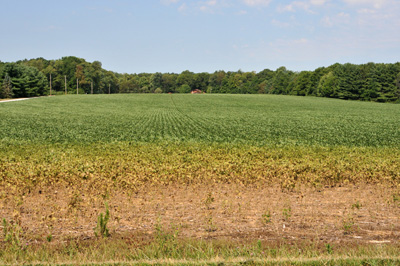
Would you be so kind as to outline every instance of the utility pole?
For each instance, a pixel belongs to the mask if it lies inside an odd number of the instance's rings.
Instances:
[[[110,83],[109,86],[108,92],[110,95]]]
[[[78,92],[79,86],[78,77],[77,79],[77,96],[79,93]]]
[[[67,88],[66,75],[65,76],[65,95],[67,95]]]
[[[52,75],[50,72],[50,97],[52,94]]]
[[[93,94],[93,82],[91,82],[91,94]]]

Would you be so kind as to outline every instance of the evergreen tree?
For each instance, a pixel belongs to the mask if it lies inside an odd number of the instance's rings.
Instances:
[[[28,97],[44,95],[47,93],[48,84],[46,76],[41,72],[37,68],[15,63],[6,63],[3,68],[2,75],[0,75],[4,77],[8,75],[10,79],[12,87],[12,92],[13,96],[18,98],[23,97]]]
[[[7,73],[3,81],[0,93],[0,97],[3,98],[12,98],[13,94],[12,90],[12,86],[10,77]]]
[[[397,89],[396,90],[397,100],[399,100],[400,98],[400,72],[399,72],[396,78],[396,85]]]
[[[338,76],[338,80],[337,97],[341,99],[351,99],[353,100],[360,99],[360,92],[361,88],[360,83],[359,70],[357,66],[352,64],[345,64],[340,66],[337,70],[335,74]]]

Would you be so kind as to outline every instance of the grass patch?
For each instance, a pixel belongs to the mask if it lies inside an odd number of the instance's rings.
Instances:
[[[336,248],[333,254],[325,250],[322,244],[317,244],[307,241],[294,245],[283,241],[273,244],[257,243],[236,243],[231,241],[227,242],[214,240],[214,241],[175,239],[173,235],[169,236],[172,242],[161,240],[157,234],[154,239],[144,242],[128,236],[120,236],[116,238],[100,239],[85,241],[70,240],[64,243],[53,244],[49,243],[41,245],[31,245],[24,247],[19,250],[11,249],[3,245],[0,254],[0,263],[9,264],[54,264],[71,265],[77,263],[81,265],[196,265],[204,264],[213,265],[319,265],[324,262],[328,265],[370,265],[394,265],[399,262],[398,246],[344,246]],[[163,232],[164,237],[170,233]]]

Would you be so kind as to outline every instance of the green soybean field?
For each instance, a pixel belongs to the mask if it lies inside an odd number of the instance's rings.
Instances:
[[[0,104],[0,140],[4,143],[43,143],[143,142],[147,143],[162,142],[182,143],[187,142],[212,143],[230,143],[260,146],[267,145],[365,146],[372,147],[400,147],[400,106],[396,104],[383,104],[310,97],[300,97],[265,95],[170,95],[129,94],[127,95],[88,95],[38,98],[24,101]]]

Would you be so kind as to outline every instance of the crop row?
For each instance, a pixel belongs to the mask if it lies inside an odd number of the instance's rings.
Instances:
[[[400,105],[344,101],[316,98],[263,95],[135,95],[72,96],[44,98],[12,103],[4,103],[0,105],[0,140],[7,143],[81,143],[126,141],[131,142],[195,142],[218,143],[236,143],[260,146],[265,145],[379,146],[400,147]]]
[[[3,196],[23,193],[45,186],[59,185],[77,188],[90,187],[92,191],[102,193],[106,190],[117,188],[133,191],[143,186],[176,184],[231,183],[247,185],[262,185],[279,184],[282,189],[290,189],[307,184],[314,187],[364,183],[388,185],[396,187],[400,180],[400,151],[396,149],[355,148],[287,147],[283,148],[273,147],[259,147],[223,145],[187,144],[129,144],[118,143],[114,144],[70,145],[22,145],[1,145],[0,180]]]

